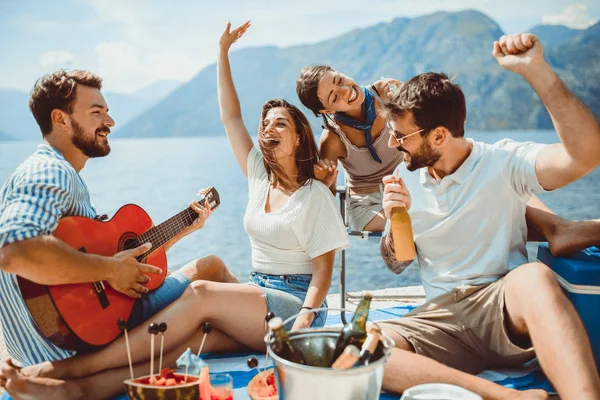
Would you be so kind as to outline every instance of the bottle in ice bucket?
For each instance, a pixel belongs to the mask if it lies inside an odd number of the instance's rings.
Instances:
[[[396,207],[392,209],[391,220],[390,221],[395,255],[396,260],[401,261],[406,261],[413,260],[416,256],[414,240],[411,221],[410,217],[405,207]]]
[[[359,359],[360,355],[360,350],[354,345],[350,344],[345,348],[343,352],[333,363],[331,367],[333,369],[348,369],[353,367]]]
[[[279,356],[295,363],[306,365],[304,354],[298,349],[294,348],[283,325],[283,320],[279,317],[275,317],[268,321],[269,328],[272,332],[274,340],[272,347],[275,353]]]
[[[366,325],[370,303],[372,299],[372,295],[367,293],[362,297],[358,306],[355,312],[352,320],[343,327],[338,338],[332,359],[332,361],[337,360],[347,346],[351,344],[359,348],[361,348],[367,336]]]
[[[360,354],[358,359],[354,366],[368,365],[371,359],[371,357],[375,352],[380,341],[381,337],[381,331],[378,327],[372,326],[370,330],[364,343],[360,350]]]

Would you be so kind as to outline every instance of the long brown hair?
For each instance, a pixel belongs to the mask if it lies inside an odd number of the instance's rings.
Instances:
[[[282,99],[274,99],[268,101],[263,105],[259,127],[259,146],[263,155],[264,165],[271,182],[277,183],[283,188],[287,190],[294,191],[308,183],[314,178],[313,165],[318,162],[318,152],[312,129],[306,117],[302,111],[295,106]],[[295,129],[299,137],[299,144],[296,149],[294,156],[298,172],[297,177],[292,177],[288,176],[276,159],[274,151],[274,146],[261,134],[264,120],[268,111],[274,108],[285,108],[290,114],[294,123]]]

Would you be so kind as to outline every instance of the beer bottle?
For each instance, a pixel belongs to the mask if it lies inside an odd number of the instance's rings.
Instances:
[[[359,348],[361,348],[367,336],[366,325],[370,303],[372,299],[372,295],[367,293],[368,294],[363,295],[351,321],[344,326],[341,331],[337,341],[332,360],[337,360],[347,346],[351,344]]]
[[[348,345],[344,350],[342,354],[333,362],[331,368],[336,369],[348,369],[353,367],[359,359],[360,355],[360,351],[356,346],[352,345]]]
[[[394,248],[395,258],[399,261],[407,261],[414,260],[416,256],[416,252],[412,228],[411,219],[405,207],[397,207],[393,208],[390,222]]]
[[[376,327],[372,327],[360,351],[360,354],[355,366],[368,365],[371,357],[376,350],[380,340],[381,336],[381,331]]]
[[[283,325],[283,320],[279,317],[275,317],[269,320],[268,325],[274,337],[274,342],[272,345],[274,352],[279,356],[295,363],[306,365],[305,357],[299,349],[294,348]]]

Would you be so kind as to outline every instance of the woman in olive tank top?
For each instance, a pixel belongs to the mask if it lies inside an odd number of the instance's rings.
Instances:
[[[380,80],[367,87],[361,87],[352,79],[328,66],[319,65],[304,68],[297,82],[297,93],[303,105],[324,119],[323,133],[320,140],[321,172],[322,179],[331,189],[335,193],[336,168],[338,159],[342,163],[346,176],[349,194],[348,205],[348,220],[351,230],[382,231],[385,227],[385,218],[382,212],[382,177],[391,174],[404,157],[397,149],[389,147],[390,133],[385,121],[379,114],[380,103],[390,95],[390,86],[401,83],[392,79]]]

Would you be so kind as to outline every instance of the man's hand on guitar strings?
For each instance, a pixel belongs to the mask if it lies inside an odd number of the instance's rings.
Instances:
[[[196,195],[201,197],[199,201],[194,201],[190,203],[190,208],[196,212],[198,216],[188,228],[184,229],[183,233],[187,235],[203,227],[206,221],[210,216],[214,210],[207,203],[206,194],[210,188],[205,188],[199,190]],[[202,202],[202,204],[199,203]]]
[[[207,220],[212,214],[213,210],[211,210],[207,203],[202,203],[205,205],[200,205],[200,203],[194,200],[189,206],[199,215],[188,229],[190,231],[185,233],[188,234],[202,228]]]
[[[140,298],[142,294],[147,293],[148,289],[141,284],[149,282],[150,278],[146,273],[161,274],[162,270],[159,268],[148,264],[144,264],[137,261],[137,257],[149,251],[152,247],[151,243],[147,243],[132,249],[123,251],[114,255],[113,258],[116,262],[113,266],[112,278],[106,280],[112,288],[132,298]]]

